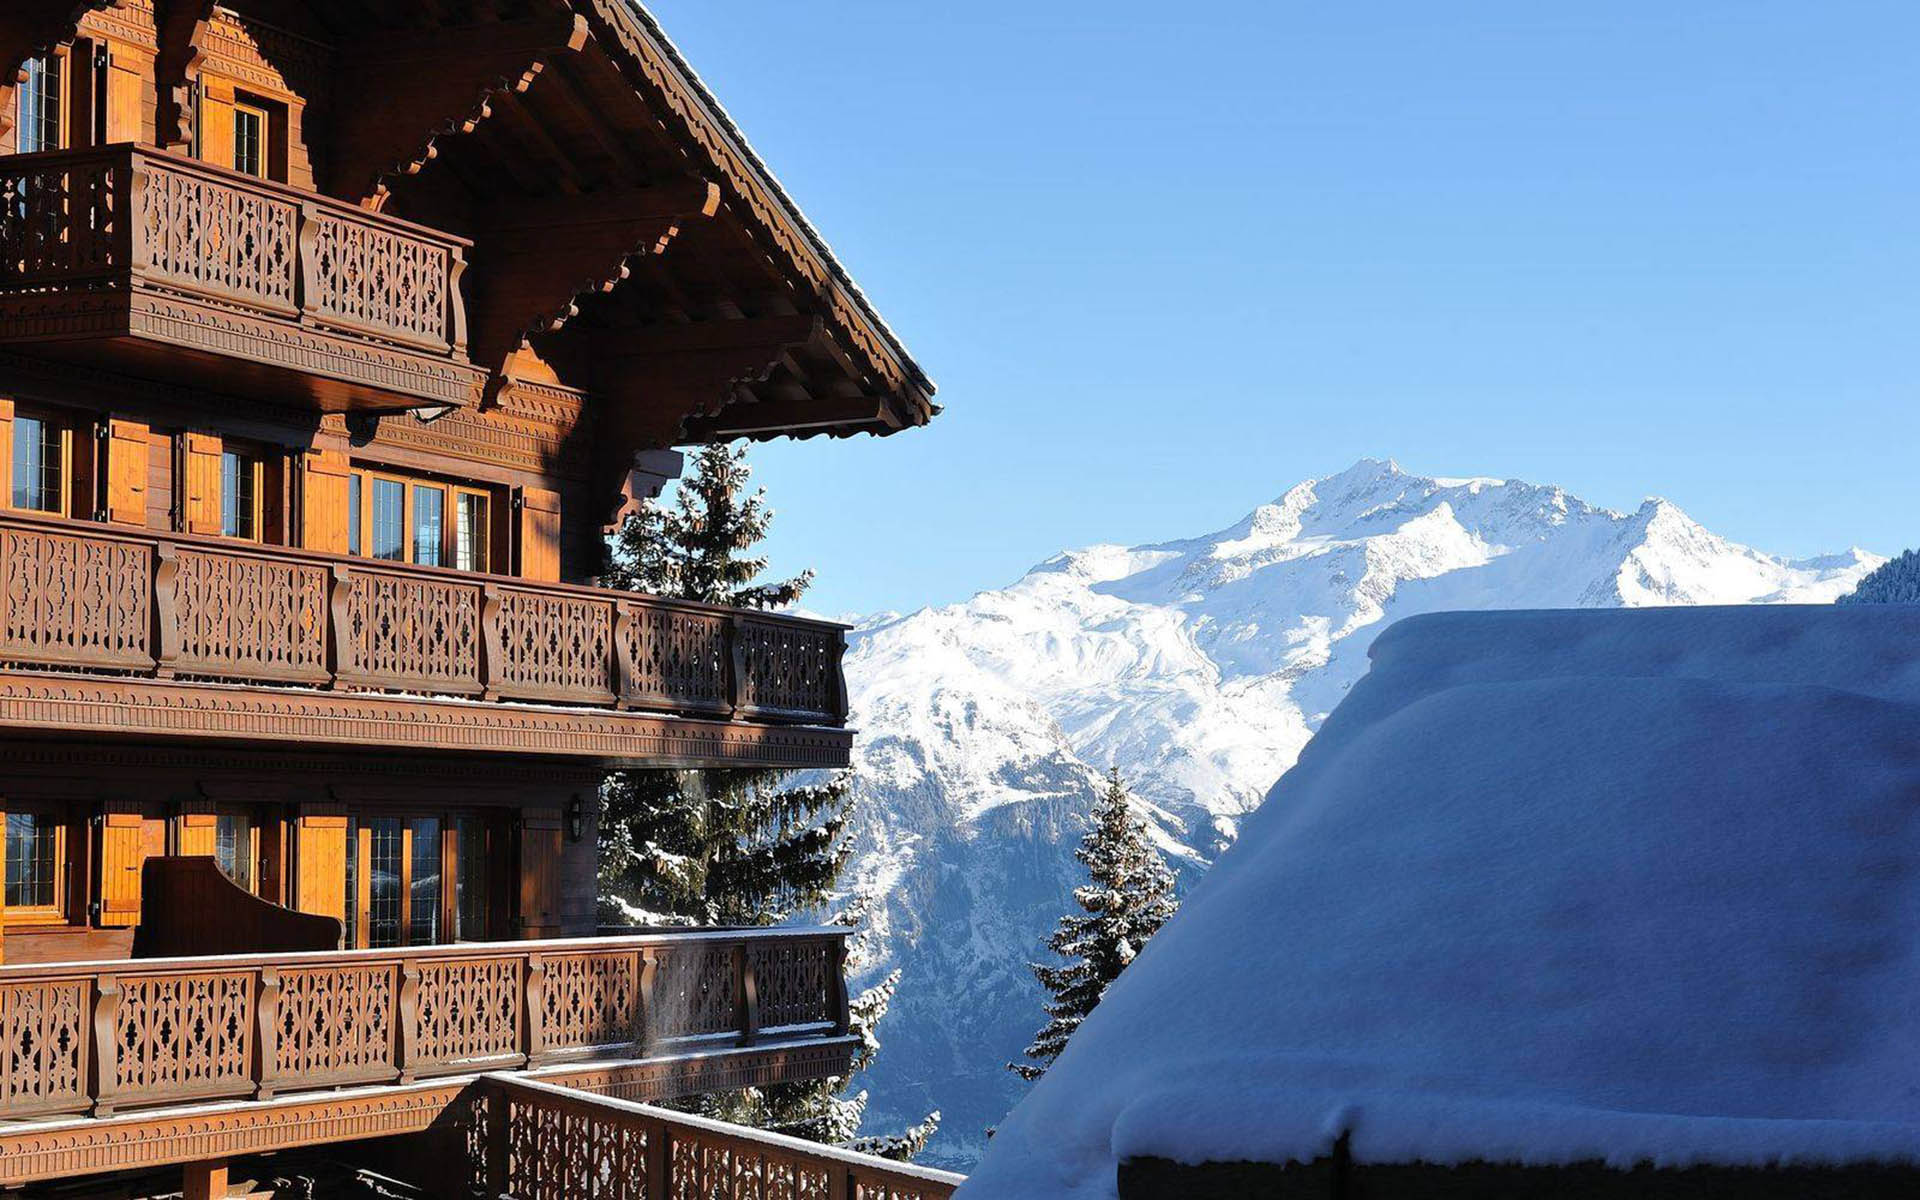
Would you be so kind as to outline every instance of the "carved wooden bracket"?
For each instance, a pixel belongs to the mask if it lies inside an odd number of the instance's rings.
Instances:
[[[156,143],[178,153],[190,153],[195,141],[195,112],[189,75],[201,52],[200,47],[215,6],[214,0],[157,0],[158,51],[155,62],[155,79],[158,102],[156,114]]]
[[[688,223],[716,216],[721,204],[720,188],[707,180],[687,179],[648,189],[588,193],[519,203],[503,208],[478,236],[472,269],[473,299],[469,330],[471,361],[498,372],[531,334],[556,332],[578,314],[578,300],[587,295],[611,290],[629,275],[628,260],[637,255],[663,254]]]
[[[491,115],[493,98],[504,93],[524,93],[556,57],[582,50],[590,37],[585,19],[560,9],[536,17],[474,26],[382,31],[348,57],[337,85],[340,96],[379,95],[380,104],[340,104],[334,109],[333,146],[325,190],[377,210],[385,206],[392,178],[415,174],[437,155],[437,141],[471,132]]]

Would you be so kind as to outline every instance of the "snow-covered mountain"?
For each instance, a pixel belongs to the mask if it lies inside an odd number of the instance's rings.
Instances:
[[[1364,669],[1370,640],[1390,622],[1418,612],[1459,609],[1833,601],[1883,560],[1860,550],[1808,561],[1788,561],[1721,539],[1660,499],[1628,515],[1593,507],[1557,488],[1507,480],[1421,478],[1389,462],[1364,461],[1337,475],[1298,485],[1227,529],[1192,540],[1132,548],[1101,546],[1056,555],[1010,586],[954,606],[871,620],[855,636],[848,664],[859,738],[857,888],[872,895],[885,962],[906,974],[882,1033],[884,1049],[868,1079],[874,1127],[911,1123],[938,1106],[947,1120],[927,1159],[968,1166],[1025,1086],[1001,1066],[1018,1056],[1041,1020],[1040,995],[1027,969],[1081,874],[1071,854],[1107,766],[1118,766],[1148,808],[1165,847],[1189,878],[1204,870]]]

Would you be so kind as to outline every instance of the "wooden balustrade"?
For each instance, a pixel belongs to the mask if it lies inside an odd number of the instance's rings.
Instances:
[[[0,514],[0,664],[15,669],[110,672],[266,686],[303,686],[606,707],[777,723],[841,726],[847,714],[841,667],[845,630],[835,625],[593,589],[255,546],[223,540],[138,532],[19,513]]]
[[[470,243],[452,235],[151,147],[117,146],[12,156],[0,163],[0,338],[38,342],[130,338],[177,344],[289,372],[323,374],[352,395],[328,404],[375,405],[402,407],[419,402],[473,404],[482,373],[467,354],[467,318],[460,284]],[[121,310],[134,295],[145,299],[127,311],[93,311],[91,305],[116,299]],[[294,395],[308,385],[287,383]]]
[[[469,1118],[474,1124],[468,1140],[476,1193],[511,1200],[572,1200],[577,1197],[632,1200],[690,1196],[710,1200],[948,1200],[965,1179],[959,1175],[871,1157],[789,1137],[519,1078],[483,1078]]]
[[[457,945],[396,950],[144,960],[0,969],[0,1121],[222,1099],[257,1098],[346,1085],[388,1084],[597,1058],[648,1059],[709,1046],[790,1045],[847,1035],[843,930],[677,932],[635,938]]]

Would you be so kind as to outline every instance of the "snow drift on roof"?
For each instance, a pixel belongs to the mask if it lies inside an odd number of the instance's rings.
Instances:
[[[1113,989],[1046,1078],[1001,1128],[966,1196],[1111,1197],[1118,1160],[1155,1155],[1187,1162],[1315,1160],[1347,1133],[1356,1160],[1764,1164],[1920,1160],[1920,607],[1865,606],[1443,614],[1403,621],[1375,642],[1372,667],[1172,922]]]

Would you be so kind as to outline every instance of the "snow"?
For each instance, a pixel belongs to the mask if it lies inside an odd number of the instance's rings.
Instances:
[[[965,1195],[1058,1200],[1113,1196],[1117,1161],[1151,1154],[1188,1162],[1314,1160],[1346,1133],[1357,1161],[1715,1164],[1920,1162],[1920,694],[1920,607],[1797,607],[1430,614],[1397,624],[1374,643],[1372,667],[1166,928],[1114,987],[1050,1072],[1002,1126]]]
[[[1797,562],[1720,539],[1661,501],[1622,514],[1592,505],[1558,487],[1511,480],[1434,478],[1366,460],[1327,477],[1278,488],[1278,498],[1211,533],[1150,546],[1099,545],[1055,555],[1016,581],[953,605],[867,619],[852,636],[847,666],[858,737],[855,885],[872,896],[885,943],[874,976],[899,966],[907,973],[888,1028],[889,1051],[870,1074],[877,1128],[909,1124],[936,1106],[950,1118],[928,1152],[936,1160],[968,1167],[1025,1087],[999,1065],[1018,1056],[1043,1018],[1040,993],[1026,969],[1084,875],[1071,853],[1110,766],[1119,766],[1184,880],[1197,878],[1366,669],[1368,644],[1394,620],[1434,610],[1831,601],[1883,560],[1862,551]]]

